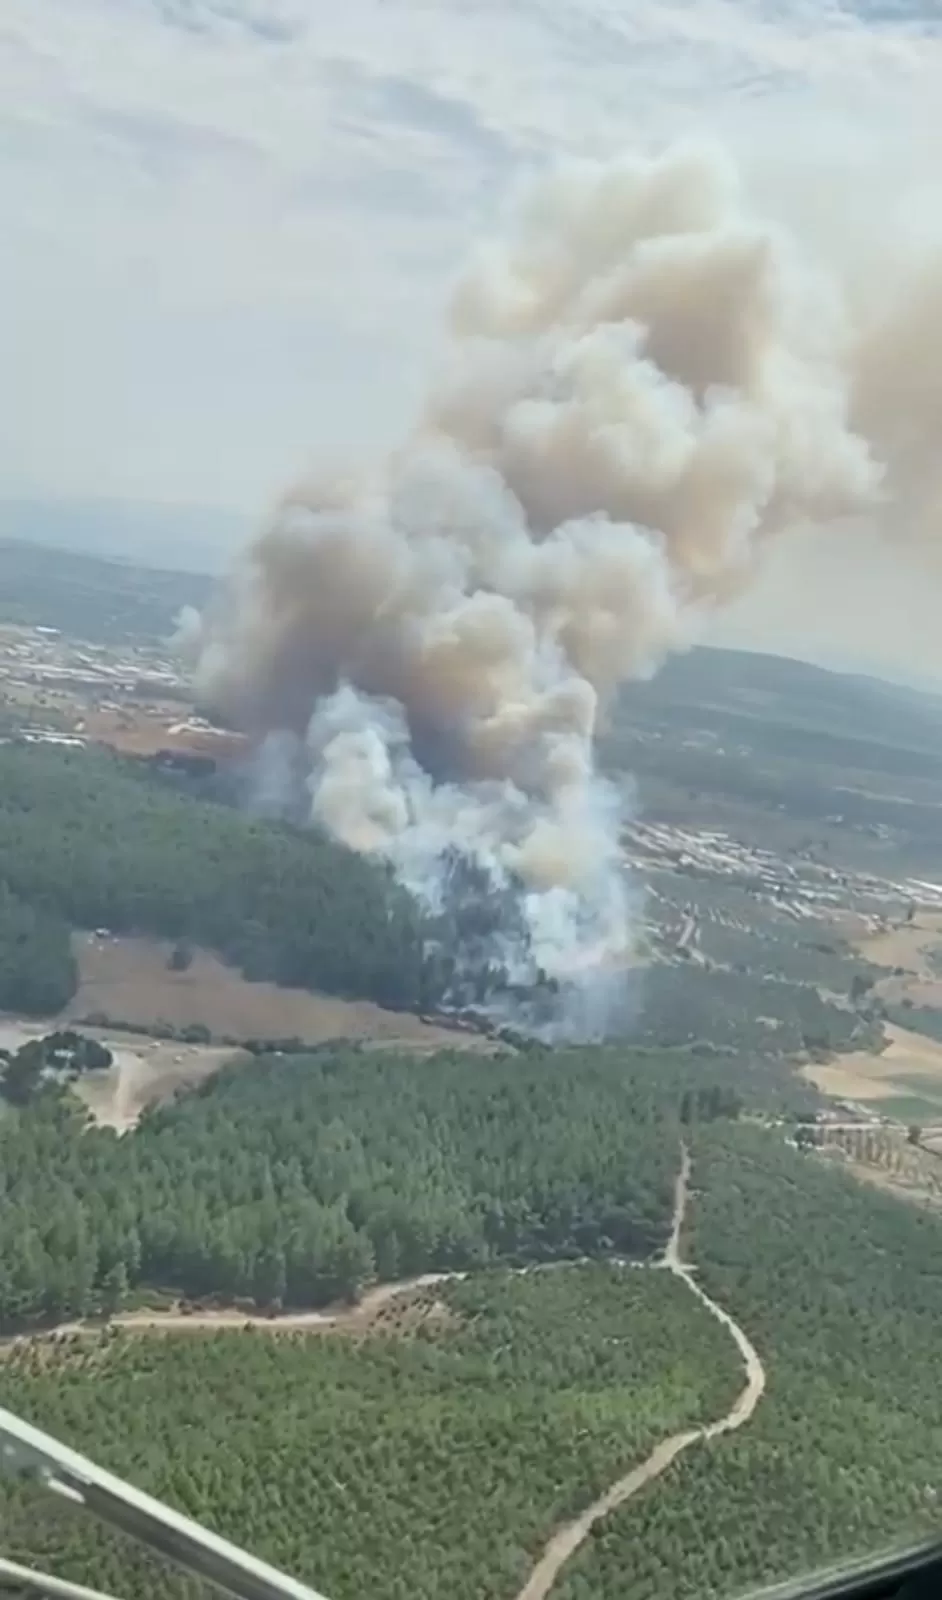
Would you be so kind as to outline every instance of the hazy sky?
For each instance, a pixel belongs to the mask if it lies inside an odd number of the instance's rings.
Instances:
[[[199,501],[257,512],[285,480],[324,454],[372,452],[395,437],[420,394],[439,339],[442,304],[469,242],[492,224],[503,195],[520,174],[562,152],[609,154],[628,144],[706,128],[725,132],[748,153],[757,140],[814,151],[819,126],[880,129],[879,106],[936,97],[942,26],[935,0],[491,0],[3,0],[0,9],[0,339],[4,381],[0,412],[0,495],[93,495]]]

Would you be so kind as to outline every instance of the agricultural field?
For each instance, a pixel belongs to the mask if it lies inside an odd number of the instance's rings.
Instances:
[[[878,1052],[851,1052],[828,1062],[811,1062],[802,1069],[804,1075],[826,1095],[842,1100],[856,1102],[901,1121],[942,1121],[942,1043],[891,1024],[884,1024],[887,1045]]]

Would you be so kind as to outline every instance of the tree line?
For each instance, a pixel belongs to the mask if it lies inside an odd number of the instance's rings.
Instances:
[[[252,818],[224,806],[191,799],[162,784],[132,763],[104,752],[9,745],[0,747],[0,859],[5,887],[0,899],[0,1004],[36,1013],[58,1010],[75,992],[76,972],[68,941],[69,928],[98,928],[204,944],[238,967],[248,977],[374,1000],[394,1008],[417,1009],[435,1003],[432,966],[425,959],[423,922],[413,901],[382,868],[314,832]]]
[[[613,1254],[644,1258],[661,1248],[669,1232],[679,1126],[738,1115],[742,1100],[727,1081],[686,1090],[682,1063],[589,1050],[470,1060],[456,1053],[422,1060],[339,1047],[302,1057],[262,1058],[229,1068],[174,1104],[145,1113],[136,1130],[123,1136],[87,1125],[87,1113],[57,1082],[44,1080],[15,1114],[0,1118],[0,1330],[120,1309],[130,1295],[159,1290],[262,1307],[314,1307],[358,1295],[365,1284],[435,1271]]]
[[[454,850],[442,852],[443,903],[434,915],[420,907],[384,863],[366,859],[303,823],[260,817],[182,790],[142,763],[106,751],[13,745],[0,746],[0,1006],[42,1016],[60,1010],[76,992],[77,972],[69,941],[70,930],[104,927],[118,934],[145,934],[172,941],[179,960],[202,944],[239,969],[247,979],[315,990],[417,1012],[487,1005],[496,994],[509,995],[522,1007],[555,1006],[554,990],[530,948],[519,885],[496,887],[485,870]],[[513,985],[500,949],[511,942],[525,979]]]

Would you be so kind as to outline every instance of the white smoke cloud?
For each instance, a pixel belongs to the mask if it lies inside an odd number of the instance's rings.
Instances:
[[[190,604],[184,604],[175,617],[173,631],[168,641],[170,649],[186,663],[199,658],[203,639],[203,619],[198,609]]]
[[[651,675],[668,652],[686,647],[712,611],[744,590],[773,535],[858,517],[887,530],[897,517],[919,542],[934,532],[942,495],[936,445],[941,419],[942,257],[901,255],[874,223],[871,261],[848,263],[756,212],[731,161],[717,148],[682,145],[657,156],[565,165],[526,197],[505,240],[484,245],[455,290],[446,366],[403,446],[368,479],[324,479],[288,494],[204,641],[202,685],[230,715],[259,736],[284,729],[308,741],[312,815],[353,848],[388,858],[404,882],[434,909],[442,892],[443,857],[453,848],[484,866],[495,886],[518,884],[531,942],[528,958],[567,986],[620,968],[631,955],[633,927],[619,854],[617,799],[593,769],[593,737],[607,698],[624,681]]]

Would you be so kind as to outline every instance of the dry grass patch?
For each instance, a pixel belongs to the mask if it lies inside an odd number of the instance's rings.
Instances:
[[[240,1039],[298,1038],[310,1044],[341,1038],[406,1045],[419,1050],[450,1048],[491,1051],[494,1046],[482,1036],[430,1025],[411,1014],[394,1012],[368,1001],[351,1001],[271,984],[249,982],[211,953],[197,948],[191,966],[183,972],[169,970],[170,943],[136,936],[101,938],[83,933],[74,939],[80,978],[78,991],[60,1020],[76,1021],[95,1013],[149,1028],[163,1022],[177,1028],[203,1024],[215,1037],[228,1036]]]

